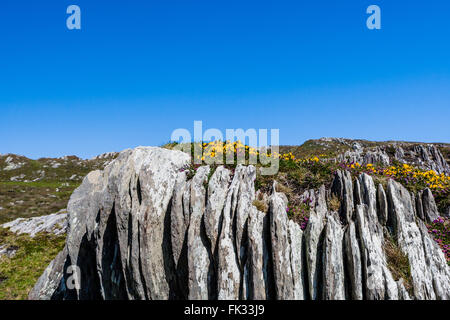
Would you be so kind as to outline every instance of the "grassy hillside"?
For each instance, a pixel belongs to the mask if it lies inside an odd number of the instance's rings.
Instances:
[[[74,189],[80,185],[84,176],[92,170],[103,169],[104,166],[117,156],[117,154],[108,154],[103,157],[89,160],[83,160],[77,157],[72,156],[54,159],[48,158],[44,158],[36,160],[29,159],[25,157],[16,155],[4,155],[0,156],[0,224],[21,217],[28,217],[44,215],[56,212],[66,207],[69,199]]]

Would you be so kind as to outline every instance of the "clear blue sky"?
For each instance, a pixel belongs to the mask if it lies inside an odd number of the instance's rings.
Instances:
[[[193,129],[193,120],[202,120],[205,128],[279,128],[281,144],[301,144],[307,139],[328,136],[382,140],[391,139],[434,142],[450,142],[450,0],[391,1],[371,0],[324,1],[182,0],[147,1],[39,0],[1,0],[0,9],[0,153],[19,153],[33,158],[74,154],[83,157],[143,145],[159,145],[168,141],[173,130],[179,128]],[[71,31],[66,28],[66,7],[71,4],[80,5],[82,13],[82,31]],[[382,30],[371,31],[366,28],[366,8],[371,4],[380,5],[382,12]]]

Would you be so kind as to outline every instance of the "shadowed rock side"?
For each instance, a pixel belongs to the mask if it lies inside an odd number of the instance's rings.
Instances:
[[[219,166],[213,173],[209,166],[199,167],[191,180],[183,169],[190,162],[189,154],[151,147],[140,147],[122,153],[102,171],[91,172],[71,197],[68,208],[68,234],[65,248],[47,268],[29,295],[31,299],[326,299],[334,300],[353,299],[450,299],[450,271],[442,252],[422,223],[438,215],[432,194],[428,190],[414,197],[399,183],[390,180],[386,190],[380,185],[376,187],[371,177],[363,173],[354,182],[348,172],[337,172],[330,192],[323,186],[318,190],[307,190],[301,197],[312,199],[309,223],[304,231],[286,215],[287,197],[274,188],[267,197],[269,212],[261,212],[254,205],[256,168],[238,165],[234,171]],[[406,279],[395,279],[389,267],[385,251],[385,242],[392,239],[409,259],[412,288],[405,289]],[[331,194],[340,198],[341,206],[338,212],[327,210],[327,199]],[[75,280],[73,270],[79,270]]]

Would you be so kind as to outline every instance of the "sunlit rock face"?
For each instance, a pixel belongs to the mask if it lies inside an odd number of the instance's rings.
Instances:
[[[297,300],[320,299],[338,300],[351,299],[450,299],[450,272],[443,253],[428,233],[423,223],[438,214],[432,194],[424,191],[419,200],[396,182],[390,180],[386,188],[376,185],[370,176],[362,173],[354,182],[348,173],[337,171],[330,190],[323,186],[317,190],[308,190],[312,210],[305,230],[286,216],[287,198],[274,187],[270,194],[264,195],[268,211],[263,213],[254,206],[256,167],[239,165],[234,170],[219,166],[214,170],[208,166],[199,167],[192,176],[184,170],[190,163],[190,156],[184,153],[153,147],[140,147],[124,151],[102,171],[91,172],[71,197],[68,207],[68,226],[66,247],[47,268],[30,293],[30,299],[289,299]],[[385,249],[386,241],[395,241],[411,265],[411,279],[396,278],[388,264]],[[328,209],[327,200],[332,195],[339,198],[341,206],[338,211]],[[68,285],[73,279],[73,270],[77,270],[79,287]],[[411,287],[404,286],[407,280]]]

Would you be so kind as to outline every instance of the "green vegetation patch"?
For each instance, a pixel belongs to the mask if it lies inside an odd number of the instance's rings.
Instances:
[[[68,201],[74,189],[79,186],[79,182],[68,182],[64,183],[52,181],[22,182],[13,182],[9,181],[3,182],[0,181],[0,212],[0,224],[19,218],[27,218],[31,217],[51,214],[67,207]]]
[[[27,299],[28,293],[33,287],[40,276],[48,265],[64,247],[65,239],[65,235],[58,236],[44,233],[38,234],[33,238],[27,235],[18,235],[0,227],[0,245],[17,248],[15,255],[11,258],[4,256],[0,257],[0,300],[18,300]]]
[[[412,295],[413,286],[410,266],[408,257],[399,247],[395,241],[389,234],[385,233],[384,249],[386,257],[388,269],[390,270],[393,277],[396,282],[401,278],[403,279],[403,283],[407,291]]]

